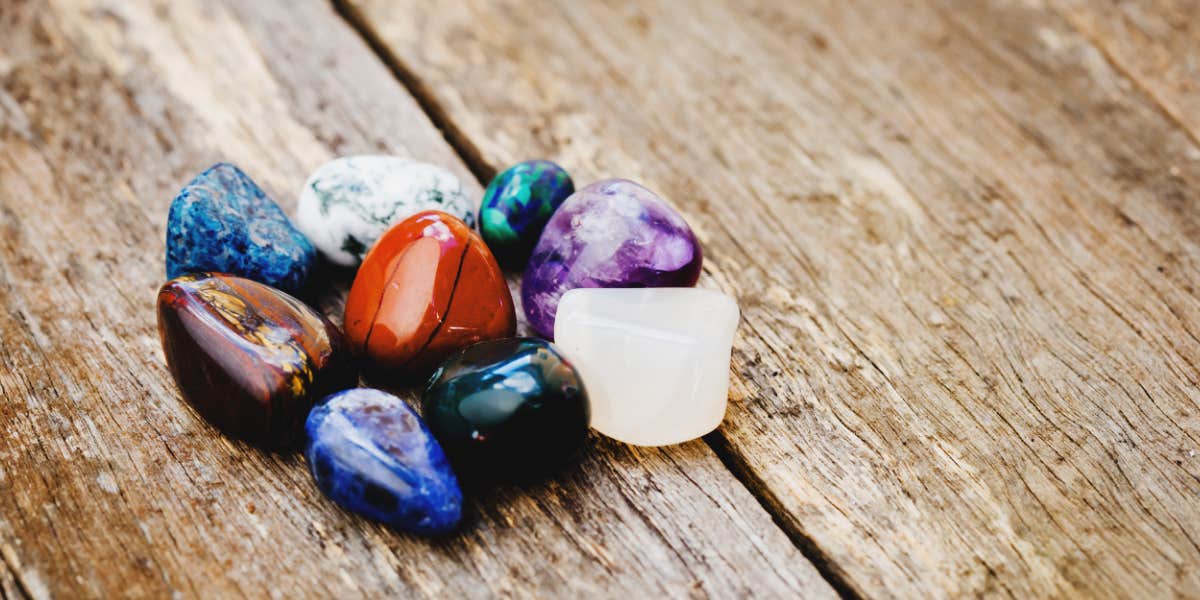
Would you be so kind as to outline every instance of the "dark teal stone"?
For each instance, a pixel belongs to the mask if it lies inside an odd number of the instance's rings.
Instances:
[[[554,212],[575,190],[569,174],[560,166],[547,160],[533,160],[519,163],[498,174],[488,186],[480,207],[480,233],[501,265],[508,269],[523,269],[544,227]]]
[[[166,242],[166,269],[169,280],[188,273],[215,272],[236,275],[294,293],[303,287],[316,259],[315,249],[304,235],[294,227],[284,212],[261,188],[236,166],[226,163],[218,163],[200,174],[185,186],[171,204],[168,218]]]
[[[306,457],[318,488],[330,498],[346,509],[403,530],[426,535],[442,534],[453,530],[461,519],[462,491],[441,447],[417,414],[400,398],[382,391],[360,388],[333,394],[313,408],[305,424],[307,438]]]
[[[465,349],[445,361],[432,377],[423,397],[423,415],[462,476],[477,480],[524,481],[536,480],[575,459],[586,444],[590,415],[590,407],[586,391],[575,368],[547,341],[531,338],[517,338],[482,342]]]

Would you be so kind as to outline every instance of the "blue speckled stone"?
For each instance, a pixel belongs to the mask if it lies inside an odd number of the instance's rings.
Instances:
[[[359,388],[331,395],[312,410],[306,422],[307,443],[306,456],[317,485],[327,496],[346,509],[406,531],[429,535],[445,533],[454,529],[461,518],[462,494],[457,480],[441,447],[417,414],[399,397],[377,390]]]
[[[295,292],[302,288],[315,261],[316,251],[307,238],[295,228],[277,204],[265,195],[262,189],[239,169],[229,163],[218,163],[200,174],[185,186],[171,204],[167,225],[166,254],[167,277],[171,279],[189,273],[207,271],[227,273],[251,279],[290,292]]]

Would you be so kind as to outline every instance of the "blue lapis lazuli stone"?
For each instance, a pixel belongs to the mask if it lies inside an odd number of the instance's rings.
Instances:
[[[195,272],[221,272],[248,278],[290,292],[302,289],[315,262],[316,252],[309,240],[295,228],[281,208],[265,194],[263,190],[243,172],[232,164],[218,163],[201,173],[185,186],[171,204],[168,220],[166,242],[166,266],[168,279]]]
[[[320,490],[344,508],[403,530],[430,536],[454,530],[461,518],[462,491],[442,449],[419,416],[400,398],[382,391],[361,388],[341,392],[328,397],[312,410],[306,421],[307,444],[306,455],[310,469]]]

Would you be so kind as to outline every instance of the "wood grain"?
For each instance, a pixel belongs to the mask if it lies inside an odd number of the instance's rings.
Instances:
[[[1082,33],[1113,66],[1124,75],[1127,83],[1161,107],[1164,114],[1188,132],[1194,141],[1200,144],[1200,18],[1200,0],[1108,0],[1101,2],[1082,0],[1050,0],[1049,4]]]
[[[268,454],[224,439],[182,404],[163,363],[154,318],[154,295],[163,278],[163,233],[168,200],[187,179],[216,160],[231,160],[241,166],[289,210],[307,173],[336,154],[392,152],[449,166],[463,176],[476,196],[481,189],[415,102],[331,7],[321,2],[226,2],[123,0],[7,0],[0,4],[0,591],[4,598],[87,597],[605,596],[832,596],[834,592],[708,446],[699,442],[665,450],[639,450],[600,440],[583,464],[544,484],[486,492],[470,505],[462,534],[430,541],[399,534],[344,513],[318,495],[299,456]],[[317,298],[336,317],[339,294]]]
[[[739,297],[744,319],[735,352],[735,406],[712,440],[790,531],[853,594],[902,597],[1035,596],[1155,597],[1200,595],[1200,308],[1196,285],[1200,263],[1200,152],[1183,103],[1174,118],[1072,23],[1040,2],[907,0],[900,2],[653,1],[634,3],[477,0],[433,6],[416,0],[349,0],[344,9],[392,58],[486,171],[534,156],[559,160],[582,182],[609,176],[631,177],[661,192],[683,210],[706,246],[705,284]],[[1190,42],[1156,29],[1154,38],[1169,49]]]

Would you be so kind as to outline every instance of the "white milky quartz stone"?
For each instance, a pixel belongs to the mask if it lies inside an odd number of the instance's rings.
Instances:
[[[740,313],[733,298],[714,290],[694,288],[576,288],[563,295],[556,311],[554,331],[555,344],[579,372],[591,403],[591,426],[604,435],[633,445],[658,446],[691,441],[715,429],[723,419],[727,403],[731,348]]]
[[[412,215],[425,210],[440,210],[454,215],[473,228],[475,219],[474,203],[470,201],[460,180],[451,172],[438,166],[396,156],[369,155],[338,158],[318,168],[306,182],[299,198],[295,223],[324,256],[337,265],[349,267],[357,266],[367,251],[388,228]]]

